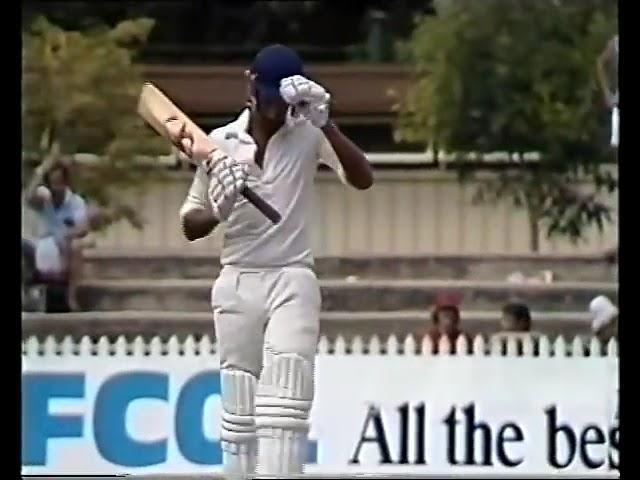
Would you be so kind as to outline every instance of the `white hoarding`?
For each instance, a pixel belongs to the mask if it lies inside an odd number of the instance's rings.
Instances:
[[[618,358],[528,358],[441,356],[430,357],[320,355],[317,360],[316,399],[311,417],[312,422],[309,472],[328,473],[360,472],[487,473],[615,472],[619,461],[617,421]],[[220,415],[218,360],[216,356],[85,356],[38,356],[23,358],[23,470],[25,474],[194,474],[220,471],[219,427]]]

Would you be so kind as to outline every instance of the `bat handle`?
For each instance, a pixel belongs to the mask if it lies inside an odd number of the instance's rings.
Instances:
[[[267,202],[261,197],[247,186],[244,187],[241,192],[242,195],[262,213],[276,226],[281,220],[281,214],[276,210]]]

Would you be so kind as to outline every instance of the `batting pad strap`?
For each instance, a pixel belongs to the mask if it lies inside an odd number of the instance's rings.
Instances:
[[[279,417],[261,416],[257,418],[256,424],[258,437],[272,437],[275,432],[289,431],[292,432],[308,432],[310,427],[308,420],[299,418],[287,417]]]
[[[222,422],[236,426],[233,428],[240,430],[244,430],[248,428],[253,428],[255,425],[254,417],[247,415],[236,415],[223,411],[222,414]]]
[[[244,443],[250,443],[255,441],[256,437],[256,431],[255,424],[251,430],[241,431],[233,430],[225,428],[225,426],[223,423],[220,434],[220,440],[222,441],[239,444]]]
[[[231,416],[224,412],[223,411],[221,430],[221,439],[231,442],[245,442],[255,436],[256,429],[256,425],[254,417],[245,417]]]
[[[256,427],[263,437],[265,429],[275,428],[302,431],[308,430],[309,426],[308,420],[311,407],[311,401],[303,400],[297,400],[279,397],[258,397],[256,405]]]
[[[260,411],[263,414],[267,414],[277,416],[286,416],[290,414],[296,416],[300,415],[300,412],[308,412],[311,408],[312,402],[309,400],[298,400],[289,398],[277,397],[263,397],[261,396],[256,398],[256,411]]]

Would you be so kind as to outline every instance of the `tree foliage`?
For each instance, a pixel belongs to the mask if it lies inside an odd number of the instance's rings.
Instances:
[[[420,18],[410,41],[402,45],[402,53],[417,73],[417,80],[401,107],[397,132],[399,138],[453,152],[511,152],[517,160],[524,152],[538,152],[541,160],[532,166],[519,165],[500,171],[493,180],[482,182],[476,197],[478,201],[509,200],[515,207],[527,207],[530,219],[533,251],[538,249],[538,229],[543,226],[548,236],[563,236],[575,241],[581,239],[587,226],[595,224],[602,230],[611,217],[611,208],[599,200],[603,192],[615,192],[618,180],[603,165],[615,159],[608,147],[608,116],[598,91],[595,70],[597,56],[617,29],[616,4],[607,0],[538,0],[530,2],[507,0],[443,0],[436,3],[437,16]],[[461,178],[471,178],[466,160],[460,154],[456,164],[464,174]]]
[[[122,191],[142,188],[159,178],[160,170],[153,167],[153,163],[142,168],[135,157],[166,154],[170,148],[146,128],[136,113],[136,105],[142,82],[141,72],[134,61],[136,53],[145,42],[154,22],[145,18],[123,21],[113,28],[99,27],[86,31],[66,31],[40,17],[23,34],[22,126],[23,130],[23,173],[32,173],[29,184],[37,183],[42,172],[56,160],[70,158],[78,154],[92,154],[94,159],[89,165],[74,168],[74,188],[90,200],[101,206],[109,206],[137,225],[135,210],[123,202]],[[33,162],[40,165],[33,173]]]

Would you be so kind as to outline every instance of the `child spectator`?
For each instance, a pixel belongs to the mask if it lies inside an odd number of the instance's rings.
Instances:
[[[439,298],[433,311],[431,317],[432,325],[427,334],[431,339],[434,345],[434,353],[438,353],[438,345],[440,340],[443,336],[447,336],[452,346],[452,352],[456,354],[456,342],[461,335],[466,335],[460,328],[461,315],[458,305],[459,299],[448,296]]]
[[[509,303],[504,306],[502,310],[502,316],[500,322],[501,331],[491,336],[491,341],[500,341],[505,342],[510,338],[514,338],[521,341],[528,338],[535,339],[541,335],[537,332],[532,331],[532,320],[530,311],[528,306],[522,303]]]

